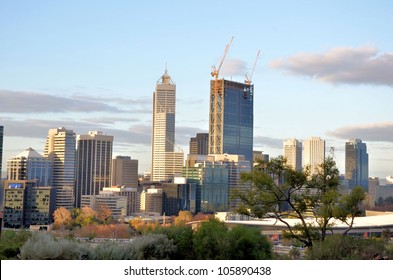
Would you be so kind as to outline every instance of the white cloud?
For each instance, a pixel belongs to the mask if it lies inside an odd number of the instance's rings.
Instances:
[[[223,64],[219,74],[222,76],[245,76],[248,72],[247,63],[239,59],[227,59]]]
[[[298,54],[287,58],[270,62],[271,67],[283,70],[290,74],[304,76],[330,83],[337,84],[365,84],[393,86],[393,54],[387,53],[379,53],[375,47],[365,46],[356,48],[346,47],[341,47],[333,48],[324,53],[313,53],[309,54],[305,53]]]
[[[385,122],[383,123],[376,123],[359,125],[349,126],[342,127],[332,131],[327,132],[328,135],[342,139],[358,138],[364,141],[374,141],[389,142],[393,142],[393,122]]]

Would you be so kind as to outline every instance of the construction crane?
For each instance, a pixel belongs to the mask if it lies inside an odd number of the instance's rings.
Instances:
[[[213,86],[210,97],[210,101],[212,105],[210,111],[210,117],[213,121],[213,126],[209,128],[209,132],[212,136],[208,137],[212,137],[211,142],[211,147],[209,153],[215,154],[220,153],[221,149],[221,141],[219,137],[222,130],[222,118],[223,92],[223,81],[218,80],[219,73],[230,47],[233,40],[234,36],[232,36],[229,42],[226,46],[225,50],[218,67],[213,66],[211,74],[214,79],[212,82]]]
[[[232,36],[229,43],[227,44],[222,58],[221,59],[219,66],[216,70],[216,67],[214,66],[213,65],[212,70],[211,74],[217,81],[219,73],[219,72],[221,68],[226,56],[228,52],[234,37],[235,36]]]
[[[257,56],[253,66],[252,71],[249,78],[248,78],[247,74],[245,75],[246,77],[245,83],[248,85],[250,85],[252,81],[252,77],[256,67],[256,65],[260,55],[260,50],[258,50]]]

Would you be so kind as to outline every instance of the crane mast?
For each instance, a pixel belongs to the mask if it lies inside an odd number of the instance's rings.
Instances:
[[[247,74],[245,75],[246,77],[245,83],[248,85],[250,85],[252,82],[252,77],[256,67],[256,65],[260,55],[260,50],[258,50],[257,56],[256,58],[253,66],[252,71],[249,78],[248,78]]]
[[[214,154],[220,154],[222,147],[222,141],[221,137],[223,126],[223,118],[222,114],[223,106],[223,81],[218,80],[219,73],[233,40],[235,36],[232,36],[229,42],[226,46],[218,67],[213,66],[211,74],[214,79],[212,82],[213,84],[213,89],[210,97],[211,101],[210,112],[210,120],[211,126],[209,129],[209,153]]]

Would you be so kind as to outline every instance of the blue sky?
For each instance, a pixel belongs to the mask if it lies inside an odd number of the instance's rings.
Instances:
[[[209,86],[211,67],[218,64],[227,43],[233,35],[233,42],[221,70],[220,77],[241,81],[251,71],[258,49],[261,55],[252,79],[255,86],[254,148],[274,156],[282,154],[282,140],[295,137],[301,141],[316,135],[325,140],[327,149],[334,146],[336,160],[341,172],[344,173],[344,145],[349,138],[359,138],[367,143],[370,161],[370,176],[384,177],[393,174],[393,35],[393,1],[191,1],[73,1],[44,1],[2,0],[0,4],[0,125],[5,125],[4,162],[30,146],[42,154],[48,129],[63,126],[83,135],[90,130],[100,130],[115,137],[114,155],[127,155],[139,160],[140,173],[150,167],[151,143],[152,95],[156,82],[163,73],[166,65],[177,87],[176,141],[187,153],[189,137],[208,130]]]

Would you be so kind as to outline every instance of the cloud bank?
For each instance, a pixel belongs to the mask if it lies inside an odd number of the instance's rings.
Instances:
[[[393,54],[387,53],[378,53],[376,48],[368,46],[358,47],[359,48],[343,47],[333,48],[324,53],[313,53],[309,54],[305,53],[298,54],[287,58],[273,61],[270,64],[271,67],[282,70],[289,74],[303,76],[334,84],[365,84],[393,86]]]
[[[123,111],[113,106],[93,100],[83,100],[75,98],[63,97],[40,93],[16,91],[4,90],[0,90],[0,112],[7,113],[48,113],[81,112],[85,112],[102,111],[116,113],[123,112]]]
[[[358,138],[364,141],[389,142],[393,142],[393,122],[386,122],[384,123],[376,123],[360,125],[351,126],[347,126],[339,128],[333,131],[327,131],[327,135],[342,139]]]

